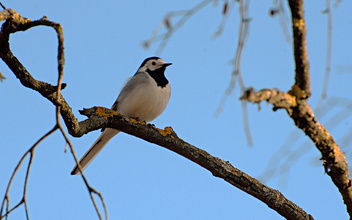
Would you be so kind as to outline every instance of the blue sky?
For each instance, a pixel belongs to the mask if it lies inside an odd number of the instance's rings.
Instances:
[[[261,177],[269,163],[282,170],[289,166],[289,172],[269,179],[266,184],[281,191],[285,196],[318,219],[348,219],[346,209],[338,191],[321,165],[320,154],[302,132],[298,130],[284,111],[273,112],[270,105],[262,103],[260,112],[256,105],[248,105],[249,121],[254,143],[253,147],[248,148],[243,127],[239,86],[228,98],[219,117],[213,117],[229,81],[232,68],[230,62],[234,55],[237,44],[239,19],[238,4],[234,7],[223,33],[219,38],[211,40],[221,20],[222,0],[216,8],[211,3],[195,15],[173,36],[160,56],[167,62],[174,63],[165,73],[172,86],[171,100],[165,112],[153,122],[159,129],[170,125],[182,139],[218,157],[229,161],[237,168],[256,178]],[[110,219],[283,219],[277,213],[258,200],[244,193],[223,180],[212,176],[210,172],[172,152],[134,137],[120,133],[107,146],[85,171],[89,183],[104,195]],[[95,106],[111,107],[127,78],[133,75],[144,58],[155,55],[158,45],[154,43],[148,51],[142,47],[142,42],[148,38],[167,12],[191,8],[200,1],[102,1],[73,1],[69,2],[35,0],[29,1],[1,1],[6,7],[14,9],[24,16],[34,20],[46,15],[51,20],[61,23],[64,29],[66,62],[63,81],[69,85],[62,93],[80,121],[86,118],[79,115],[78,110]],[[28,185],[28,203],[30,216],[34,219],[98,219],[81,177],[69,175],[74,163],[71,153],[64,153],[65,141],[57,131],[37,147]],[[55,107],[36,92],[22,86],[1,60],[0,69],[7,78],[0,86],[0,122],[0,156],[0,194],[2,198],[13,169],[26,150],[54,125]],[[251,1],[249,10],[250,28],[242,59],[242,72],[246,86],[252,86],[257,89],[268,88],[278,88],[284,91],[289,90],[294,81],[294,67],[291,45],[286,41],[277,17],[271,18],[268,12],[272,5],[270,1]],[[328,95],[329,101],[336,101],[337,107],[323,105],[322,110],[331,110],[320,120],[329,129],[350,161],[349,142],[344,140],[351,128],[350,110],[343,107],[349,104],[352,47],[350,43],[352,18],[350,14],[352,2],[342,1],[338,8],[333,8],[333,45]],[[38,27],[11,36],[11,48],[14,53],[36,79],[55,84],[57,79],[57,41],[55,32],[50,28]],[[314,108],[318,102],[322,87],[325,68],[326,36],[326,15],[322,14],[326,3],[307,1],[305,6],[308,31],[307,39],[312,79],[312,97],[309,102]],[[99,135],[99,130],[79,138],[70,137],[80,158]],[[21,198],[25,168],[23,166],[15,179],[10,193],[12,206]],[[24,206],[12,213],[12,219],[25,219]],[[336,124],[336,113],[342,117],[342,123]],[[282,146],[289,146],[283,154],[278,153]]]

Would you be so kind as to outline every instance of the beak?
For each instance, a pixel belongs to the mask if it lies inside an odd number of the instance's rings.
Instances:
[[[165,67],[172,65],[172,63],[167,63],[163,64],[164,68]]]

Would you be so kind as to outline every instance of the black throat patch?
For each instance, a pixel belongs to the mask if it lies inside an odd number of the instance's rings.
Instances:
[[[166,67],[164,67],[166,66],[162,67],[153,71],[148,69],[146,71],[155,81],[157,84],[157,86],[161,86],[159,87],[163,88],[168,84],[168,80],[166,78],[164,74]]]

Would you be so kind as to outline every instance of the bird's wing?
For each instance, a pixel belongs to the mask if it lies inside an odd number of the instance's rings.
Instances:
[[[127,98],[128,100],[129,95],[133,94],[133,92],[134,90],[144,86],[147,84],[148,84],[148,77],[145,72],[137,72],[133,77],[129,78],[127,82],[123,87],[117,99],[111,109],[120,113],[119,110],[119,105],[125,101]],[[130,116],[126,115],[124,115],[128,117]]]
[[[120,132],[120,131],[114,129],[108,128],[106,128],[96,141],[93,144],[89,149],[83,156],[80,160],[79,162],[82,169],[83,170],[87,167],[98,154],[104,147],[109,141],[110,139]],[[71,175],[75,175],[79,173],[79,170],[77,164],[73,169],[71,173]]]

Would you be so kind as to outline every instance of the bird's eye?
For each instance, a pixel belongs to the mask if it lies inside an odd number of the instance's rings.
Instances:
[[[154,61],[153,60],[152,65],[156,65],[156,62]]]

